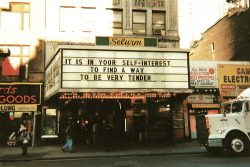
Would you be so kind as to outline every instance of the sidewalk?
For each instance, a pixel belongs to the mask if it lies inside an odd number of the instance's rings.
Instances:
[[[63,159],[86,158],[93,158],[116,157],[137,156],[160,155],[186,154],[195,153],[206,153],[206,150],[202,147],[198,146],[197,141],[184,141],[180,142],[176,142],[174,146],[170,145],[156,143],[152,144],[143,143],[125,144],[120,144],[116,146],[111,147],[111,151],[107,153],[102,146],[91,146],[87,149],[85,145],[74,145],[74,153],[64,152],[61,151],[62,145],[52,146],[36,146],[28,148],[28,156],[21,156],[22,150],[20,147],[0,147],[0,161],[19,161],[42,160]]]

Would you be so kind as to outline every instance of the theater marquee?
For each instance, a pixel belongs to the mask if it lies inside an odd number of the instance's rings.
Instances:
[[[188,60],[188,56],[187,52],[145,51],[131,51],[109,50],[111,51],[103,50],[85,50],[61,49],[51,62],[46,71],[46,88],[45,97],[50,95],[56,90],[66,89],[68,90],[72,89],[80,91],[98,89],[146,89],[150,90],[155,89],[189,89]],[[62,62],[59,66],[58,62]]]

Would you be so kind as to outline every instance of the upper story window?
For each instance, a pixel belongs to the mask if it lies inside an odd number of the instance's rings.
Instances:
[[[114,34],[118,35],[123,34],[123,28],[122,15],[123,17],[122,12],[122,10],[107,10],[106,13],[106,19],[107,23],[106,21],[108,31],[109,31],[113,34]]]
[[[60,20],[59,18],[60,24],[59,22],[60,26],[60,32],[72,32],[76,31],[78,21],[76,15],[77,17],[77,11],[75,7],[60,7]]]
[[[153,34],[156,35],[165,35],[165,12],[157,11],[153,11],[152,14],[152,22]]]
[[[29,46],[1,46],[2,48],[5,47],[9,48],[10,50],[11,55],[10,56],[6,58],[0,57],[0,81],[24,81],[28,79],[28,72],[29,54]]]
[[[81,12],[80,17],[81,15],[80,22],[80,30],[83,32],[90,32],[94,29],[96,25],[95,26],[96,20],[96,9],[94,8],[81,8]]]
[[[146,33],[146,11],[133,11],[133,34],[138,34],[145,35]]]
[[[60,28],[60,32],[91,32],[96,26],[96,12],[95,8],[80,8],[72,6],[68,6],[64,7],[60,7],[60,24],[59,22]]]
[[[16,3],[12,2],[14,3],[10,3],[10,10],[6,10],[0,11],[0,25],[2,30],[29,30],[30,26],[30,4],[28,3]]]
[[[214,52],[215,48],[214,41],[211,45],[212,52],[213,50]]]

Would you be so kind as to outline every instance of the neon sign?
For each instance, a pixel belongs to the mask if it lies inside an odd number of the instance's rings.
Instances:
[[[19,85],[0,85],[0,104],[40,104],[40,85],[30,85],[23,84]]]

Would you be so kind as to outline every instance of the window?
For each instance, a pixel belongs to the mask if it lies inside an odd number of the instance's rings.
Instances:
[[[46,109],[45,111],[44,130],[45,130],[44,133],[46,135],[56,135],[57,133],[57,110],[55,109]]]
[[[29,30],[30,26],[29,21],[30,23],[30,4],[28,3],[10,3],[10,10],[6,11],[8,10],[1,11],[0,16],[1,21],[0,22],[2,31],[3,30]]]
[[[212,52],[213,51],[215,50],[215,46],[213,42],[211,45]]]
[[[77,25],[78,21],[77,16],[77,11],[75,7],[60,7],[60,20],[59,18],[60,24],[59,23],[60,27],[60,32],[72,32],[76,31],[77,27],[78,27]]]
[[[133,11],[133,34],[142,34],[142,35],[146,34],[146,12],[144,11]]]
[[[226,113],[230,113],[230,112],[234,113],[237,112],[241,112],[242,110],[242,104],[244,103],[240,102],[236,102],[234,103],[229,103],[225,105],[224,106],[224,110]]]
[[[106,19],[107,23],[106,21],[108,31],[111,31],[112,34],[121,34],[123,33],[122,29],[123,25],[122,18],[122,10],[107,10],[106,13]]]
[[[5,47],[9,48],[12,55],[6,58],[1,57],[0,60],[0,81],[23,81],[28,79],[28,72],[29,54],[29,47],[27,46],[1,46],[2,48]]]
[[[95,8],[81,8],[81,9],[80,28],[82,32],[90,32],[95,28],[96,18],[96,12]]]
[[[165,12],[153,11],[152,16],[152,22],[153,34],[157,35],[157,34],[161,35],[165,35]]]

